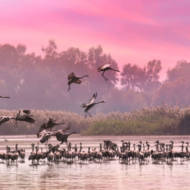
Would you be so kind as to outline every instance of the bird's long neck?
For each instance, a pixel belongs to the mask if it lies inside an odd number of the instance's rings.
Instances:
[[[1,96],[0,98],[9,99],[11,97],[5,96]]]
[[[96,104],[105,103],[103,102],[105,101],[100,101],[98,102],[94,103]]]
[[[61,125],[65,123],[63,122],[61,123],[54,123],[54,125]]]
[[[88,77],[88,75],[84,75],[80,77],[78,78],[81,79]]]
[[[32,152],[34,152],[34,146],[36,145],[32,144]]]
[[[110,69],[117,72],[121,72],[119,70],[112,68]]]
[[[20,109],[16,116],[16,120],[17,119],[19,118],[21,114],[21,110]]]

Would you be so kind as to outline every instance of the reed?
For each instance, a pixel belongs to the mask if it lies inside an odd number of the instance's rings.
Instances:
[[[43,122],[48,120],[49,117],[56,119],[58,121],[65,121],[65,125],[69,125],[75,131],[84,135],[163,135],[190,134],[190,108],[180,109],[177,107],[162,106],[158,107],[146,108],[132,112],[127,112],[123,113],[117,112],[111,112],[107,114],[99,113],[92,117],[86,118],[78,114],[70,112],[62,111],[37,110],[33,110],[32,113],[36,120],[35,124],[28,124],[24,122],[20,122],[18,126],[15,128],[15,124],[13,120],[0,126],[0,132],[2,135],[25,134],[35,134],[38,130],[40,126]],[[15,110],[0,110],[0,115],[15,115],[17,111]]]

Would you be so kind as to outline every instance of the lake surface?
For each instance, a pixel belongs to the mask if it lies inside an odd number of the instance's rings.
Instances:
[[[122,190],[126,189],[133,190],[190,190],[190,161],[180,163],[176,163],[172,165],[163,164],[159,165],[150,163],[145,165],[134,164],[128,165],[119,163],[118,159],[111,161],[105,161],[101,163],[93,163],[95,162],[81,164],[77,163],[71,164],[69,165],[65,163],[53,164],[52,165],[42,164],[38,166],[32,166],[30,161],[27,160],[28,156],[26,156],[25,163],[19,163],[8,166],[4,163],[0,163],[0,190],[18,190],[22,189],[29,190],[53,190],[57,189],[62,190],[72,189],[79,190],[85,189],[90,190],[95,189],[100,190],[106,189],[113,190],[117,189]],[[141,140],[144,141],[148,140],[152,146],[158,138],[161,142],[168,142],[171,140],[175,140],[175,150],[180,150],[180,141],[190,141],[190,136],[114,136],[94,136],[82,137],[77,135],[73,135],[68,139],[73,145],[82,142],[86,147],[89,146],[98,147],[105,139],[109,139],[118,144],[121,144],[121,140],[131,141],[137,143]],[[20,147],[26,148],[28,155],[31,150],[31,142],[37,143],[38,141],[35,136],[0,136],[0,151],[4,153],[6,145],[14,147],[15,143],[18,143]],[[52,139],[51,143],[56,144],[55,139]]]

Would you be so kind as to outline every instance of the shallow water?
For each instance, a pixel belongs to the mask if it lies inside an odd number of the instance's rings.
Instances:
[[[101,163],[82,163],[84,164],[75,163],[70,165],[63,163],[49,165],[45,164],[42,164],[38,166],[32,166],[26,157],[26,162],[15,165],[8,166],[4,163],[0,163],[0,190],[18,190],[22,189],[29,190],[50,190],[59,189],[63,190],[72,189],[78,190],[85,189],[89,190],[94,189],[106,189],[113,190],[117,189],[146,190],[190,190],[190,161],[182,163],[179,162],[172,165],[162,164],[163,165],[158,165],[150,163],[146,165],[133,164],[129,165],[121,164],[118,160],[108,161]],[[72,144],[78,144],[81,142],[85,145],[98,147],[99,143],[103,142],[104,139],[109,139],[119,144],[121,143],[121,140],[129,140],[133,142],[137,142],[140,140],[145,141],[147,140],[151,143],[158,139],[163,142],[168,142],[171,140],[175,140],[175,148],[177,151],[182,140],[190,142],[190,136],[144,136],[116,137],[112,136],[106,137],[107,136],[95,137],[83,137],[75,135],[69,138]],[[4,137],[0,136],[0,147],[2,152],[6,145],[10,145],[14,146],[15,142],[19,144],[19,147],[23,147],[27,148],[27,153],[30,152],[31,143],[33,142],[37,143],[35,136],[9,136]],[[53,138],[52,143],[56,143]]]

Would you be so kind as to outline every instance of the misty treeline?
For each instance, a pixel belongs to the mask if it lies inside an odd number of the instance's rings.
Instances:
[[[165,81],[160,82],[160,73],[162,69],[162,65],[160,60],[151,60],[143,66],[139,66],[128,62],[124,65],[119,74],[115,72],[109,71],[105,73],[106,77],[110,79],[106,82],[97,71],[98,67],[107,63],[111,64],[113,68],[119,69],[118,64],[110,55],[104,53],[102,47],[90,48],[86,53],[77,48],[71,48],[62,51],[58,51],[56,43],[50,40],[47,46],[42,48],[42,53],[40,56],[33,53],[28,53],[26,46],[22,45],[13,46],[9,44],[0,44],[0,95],[5,96],[10,96],[12,99],[1,99],[1,109],[12,110],[24,109],[41,110],[50,110],[48,111],[35,111],[36,117],[40,112],[36,126],[30,126],[23,123],[17,128],[11,128],[12,133],[9,126],[10,122],[0,127],[3,134],[18,133],[24,130],[27,134],[34,133],[42,122],[48,119],[47,115],[61,119],[66,119],[76,130],[81,132],[81,128],[84,134],[93,134],[94,131],[104,134],[112,133],[117,134],[115,127],[121,126],[118,133],[129,134],[131,129],[131,134],[136,134],[129,126],[135,126],[136,133],[146,130],[140,127],[142,123],[147,127],[146,123],[141,120],[136,120],[129,125],[125,124],[126,120],[120,118],[131,118],[130,113],[125,113],[130,111],[149,109],[166,106],[177,106],[180,108],[188,107],[190,103],[190,62],[184,61],[179,61],[174,68],[167,71],[167,77]],[[166,116],[165,124],[162,123],[163,118],[158,116],[161,120],[157,124],[152,124],[150,129],[147,128],[148,131],[154,130],[159,131],[157,128],[165,126],[166,130],[171,127],[170,122],[177,130],[182,128],[178,126],[186,126],[190,118],[187,113],[187,117],[183,120],[183,111],[180,111],[180,119],[174,120]],[[104,100],[107,102],[94,108],[90,111],[94,114],[94,118],[84,118],[81,104],[87,102],[94,92],[98,92],[98,100]],[[78,77],[88,73],[89,78],[84,79],[82,85],[73,84],[69,93],[67,90],[67,77],[70,72],[75,72]],[[101,131],[97,126],[104,126],[105,131]],[[5,111],[12,114],[15,111]],[[2,111],[0,115],[7,115]],[[122,89],[117,87],[122,85]],[[150,119],[156,115],[153,114]],[[115,118],[114,122],[111,118]],[[13,122],[10,126],[14,126]],[[182,121],[185,121],[185,125]]]
[[[7,44],[0,45],[0,95],[7,95],[12,98],[9,100],[1,100],[1,109],[17,109],[21,108],[34,109],[38,109],[61,110],[75,112],[82,114],[81,103],[87,102],[94,92],[98,92],[98,99],[104,99],[106,103],[95,108],[93,112],[97,113],[101,112],[105,113],[117,111],[124,112],[140,109],[146,107],[164,105],[173,105],[183,107],[189,106],[190,100],[190,63],[186,61],[181,61],[173,68],[167,72],[167,79],[161,83],[160,76],[162,65],[160,60],[151,60],[143,67],[126,62],[122,70],[120,68],[120,74],[110,71],[105,74],[110,81],[105,81],[97,71],[97,67],[107,63],[111,64],[114,68],[118,69],[118,63],[109,55],[104,53],[102,47],[90,48],[88,52],[84,52],[77,48],[71,48],[58,52],[56,43],[50,40],[47,46],[42,48],[42,53],[40,56],[33,53],[27,53],[27,48],[23,45],[14,46]],[[75,72],[78,76],[88,74],[89,78],[85,79],[81,85],[72,84],[70,92],[67,91],[67,77],[70,72]],[[119,84],[123,88],[116,88]]]
[[[70,126],[71,130],[84,135],[173,135],[190,134],[190,108],[186,108],[180,109],[179,107],[161,106],[162,107],[146,108],[136,111],[123,113],[119,112],[99,113],[91,117],[86,118],[76,113],[70,112],[60,111],[38,110],[33,110],[33,116],[36,121],[35,124],[29,124],[24,122],[20,122],[16,124],[15,121],[9,121],[1,125],[0,129],[1,135],[5,135],[36,134],[41,124],[48,121],[49,117],[56,119],[57,122],[66,122],[63,126],[56,127],[57,129],[65,127]],[[6,115],[13,116],[17,114],[17,110],[1,110],[0,115]]]

